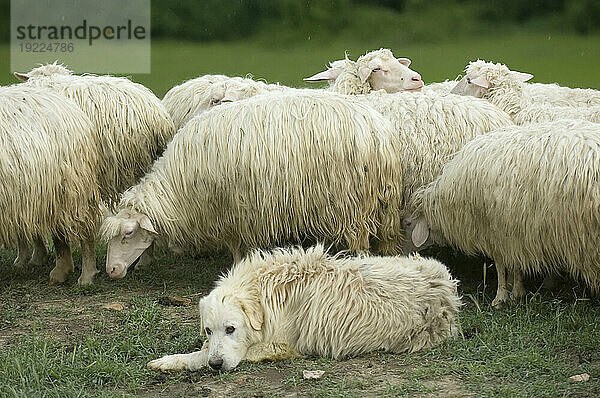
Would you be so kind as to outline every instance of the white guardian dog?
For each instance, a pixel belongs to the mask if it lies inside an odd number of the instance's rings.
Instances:
[[[218,371],[231,371],[243,360],[255,361],[283,359],[307,355],[337,358],[353,356],[377,350],[397,352],[412,352],[433,346],[457,334],[456,319],[461,303],[457,293],[457,282],[440,262],[418,256],[406,257],[345,257],[328,255],[320,244],[305,251],[300,248],[275,250],[271,253],[256,251],[236,265],[218,281],[215,289],[199,303],[202,322],[201,327],[207,338],[201,350],[190,354],[168,355],[148,363],[148,368],[161,371],[178,370],[197,370],[206,366]]]

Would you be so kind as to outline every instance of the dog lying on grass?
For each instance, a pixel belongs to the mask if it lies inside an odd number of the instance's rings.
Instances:
[[[337,358],[354,356],[376,350],[385,350],[395,352],[412,352],[433,346],[456,334],[456,318],[461,304],[457,292],[457,281],[453,279],[444,265],[435,260],[419,257],[345,257],[328,255],[320,244],[310,249],[278,249],[270,253],[256,251],[233,267],[228,274],[219,280],[214,290],[199,302],[203,331],[207,338],[201,350],[188,354],[168,355],[148,363],[148,368],[161,371],[178,370],[197,370],[206,366],[218,371],[231,371],[243,360],[255,361],[283,359],[307,355]]]

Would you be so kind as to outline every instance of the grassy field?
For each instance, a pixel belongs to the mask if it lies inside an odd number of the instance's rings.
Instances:
[[[161,97],[173,86],[191,78],[206,74],[220,74],[244,76],[250,74],[257,78],[293,86],[304,86],[303,78],[323,70],[330,61],[343,58],[345,50],[354,59],[369,50],[384,47],[390,47],[396,55],[411,58],[413,62],[411,68],[421,73],[425,82],[441,81],[454,78],[460,74],[469,60],[483,59],[507,63],[512,69],[533,73],[535,82],[552,82],[575,87],[600,88],[600,75],[597,71],[597,66],[600,62],[600,36],[582,36],[511,32],[492,37],[452,40],[437,44],[413,44],[373,38],[350,42],[342,39],[324,42],[307,40],[284,47],[276,47],[254,42],[210,43],[164,42],[152,42],[152,74],[132,76],[134,80],[146,85]],[[0,70],[0,84],[10,84],[17,82],[12,75],[7,61]],[[0,56],[8,61],[8,46],[0,46]]]
[[[202,345],[195,306],[200,296],[208,292],[217,276],[229,267],[231,260],[227,254],[199,257],[178,256],[162,252],[152,266],[131,272],[124,280],[112,281],[102,272],[92,288],[77,288],[75,274],[62,286],[46,286],[53,256],[45,268],[20,270],[11,267],[15,253],[4,249],[0,254],[0,397],[270,397],[274,396],[349,397],[379,396],[398,397],[593,397],[600,396],[600,300],[573,281],[564,280],[553,290],[540,289],[540,280],[528,281],[529,293],[525,302],[504,310],[494,310],[489,306],[495,292],[495,269],[486,259],[468,259],[449,251],[430,252],[449,265],[454,275],[461,280],[460,290],[465,304],[460,320],[461,337],[434,349],[410,355],[376,354],[341,361],[313,358],[258,364],[244,364],[233,373],[217,375],[206,371],[164,375],[145,370],[146,361],[166,354],[192,351]],[[391,42],[374,37],[356,42],[305,42],[284,48],[249,42],[201,44],[196,43],[154,42],[152,74],[132,76],[162,96],[172,86],[190,78],[208,73],[252,76],[295,86],[303,85],[301,79],[321,70],[329,60],[340,58],[347,49],[353,58],[371,48],[391,47],[397,55],[413,58],[413,66],[428,82],[454,78],[470,59],[481,58],[506,62],[514,69],[534,73],[536,81],[599,88],[600,37],[511,33],[495,37],[422,45]],[[169,306],[167,295],[192,299],[192,306]],[[304,369],[326,371],[322,380],[302,380]],[[0,84],[13,83],[7,63],[1,65]],[[587,372],[592,378],[587,382],[574,382],[568,377]],[[105,247],[97,246],[98,269],[103,270]],[[103,304],[122,303],[122,311],[102,309]],[[8,46],[0,46],[0,57],[8,59]],[[74,262],[81,263],[78,252]]]

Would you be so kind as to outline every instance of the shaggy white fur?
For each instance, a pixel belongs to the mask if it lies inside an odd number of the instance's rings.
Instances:
[[[566,102],[574,106],[554,106],[555,103],[563,104],[563,101],[539,101],[545,95],[539,93],[531,95],[536,90],[528,89],[524,82],[530,79],[533,75],[509,70],[506,65],[479,60],[469,63],[465,70],[466,75],[451,92],[457,94],[470,95],[486,99],[511,115],[515,123],[519,125],[563,119],[573,119],[588,120],[594,122],[600,122],[600,106],[582,106],[576,101]],[[594,104],[587,95],[581,94],[582,101],[587,105]],[[560,90],[553,94],[560,98]]]
[[[353,251],[369,250],[371,238],[384,243],[392,250],[399,252],[402,240],[400,209],[402,202],[402,152],[390,123],[377,112],[352,98],[315,90],[296,90],[290,94],[265,95],[217,107],[196,117],[186,124],[169,145],[164,155],[140,183],[123,194],[118,216],[106,219],[102,229],[112,255],[107,257],[107,272],[116,277],[122,277],[128,263],[117,259],[129,250],[123,242],[123,224],[140,213],[148,216],[154,229],[167,240],[170,246],[196,250],[227,246],[237,260],[246,248],[267,248],[286,241],[298,242],[308,239],[342,244]],[[136,237],[137,225],[131,235]]]
[[[427,240],[427,228],[440,233],[450,243],[469,254],[482,253],[494,260],[498,273],[499,285],[494,304],[498,306],[509,299],[505,281],[505,269],[514,270],[517,278],[512,294],[517,298],[524,294],[520,271],[528,274],[563,270],[575,277],[580,277],[596,292],[600,288],[600,216],[597,210],[600,196],[600,125],[584,121],[561,120],[549,123],[507,127],[486,135],[477,137],[467,144],[445,168],[441,176],[432,183],[418,191],[413,198],[418,208],[417,218],[422,221],[407,231],[412,242],[419,246]]]
[[[72,270],[73,266],[67,242],[81,240],[87,242],[91,239],[93,252],[93,238],[99,214],[99,195],[96,177],[97,157],[96,143],[91,138],[92,125],[89,119],[79,108],[76,103],[50,90],[19,85],[0,88],[0,144],[2,155],[0,166],[0,200],[2,211],[0,215],[0,244],[19,247],[19,255],[14,264],[21,265],[27,261],[31,254],[28,247],[37,237],[54,235],[57,248],[57,264],[51,275],[51,283],[64,281],[66,274]],[[84,283],[96,272],[94,264],[88,261],[89,244],[82,243],[84,254],[83,270],[79,282]]]
[[[35,69],[19,78],[25,79],[28,86],[48,87],[74,100],[88,116],[93,124],[91,135],[98,149],[98,178],[102,199],[111,207],[118,199],[120,193],[136,183],[150,168],[153,162],[163,151],[175,132],[173,121],[158,98],[148,88],[124,78],[109,76],[86,75],[82,76],[72,75],[68,69],[56,64],[48,64]]]
[[[205,75],[185,82],[169,90],[163,99],[163,103],[173,120],[177,130],[184,126],[189,120],[216,105],[274,91],[283,91],[290,88],[276,84],[268,84],[248,78],[232,77],[221,75]]]
[[[305,251],[301,249],[278,249],[270,253],[257,251],[232,268],[217,284],[214,290],[200,301],[202,329],[208,339],[201,351],[190,354],[171,355],[149,362],[148,368],[158,370],[196,370],[207,365],[216,370],[232,371],[242,360],[254,361],[279,359],[306,355],[339,358],[354,356],[377,350],[396,352],[413,352],[434,346],[455,335],[457,331],[456,320],[461,303],[457,293],[457,284],[444,265],[435,260],[419,257],[352,257],[328,256],[320,245]]]
[[[401,158],[406,160],[403,164],[404,188],[404,198],[408,198],[418,188],[430,182],[441,173],[444,166],[462,146],[478,135],[488,133],[501,127],[513,124],[509,116],[495,106],[484,100],[454,95],[441,96],[434,93],[405,93],[388,94],[381,91],[357,98],[372,107],[393,123],[397,138],[400,142]],[[411,214],[414,209],[405,206],[404,215]]]

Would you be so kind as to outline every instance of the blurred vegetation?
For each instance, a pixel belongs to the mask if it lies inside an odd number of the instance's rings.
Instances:
[[[202,0],[152,0],[152,37],[158,39],[172,39],[196,41],[226,41],[256,36],[263,37],[266,43],[286,43],[292,40],[305,40],[317,36],[359,35],[394,34],[400,39],[431,41],[468,34],[493,33],[499,29],[524,26],[537,30],[543,28],[548,30],[584,34],[600,31],[600,0],[488,0],[484,1],[472,0]],[[9,41],[10,0],[0,0],[0,41]]]

